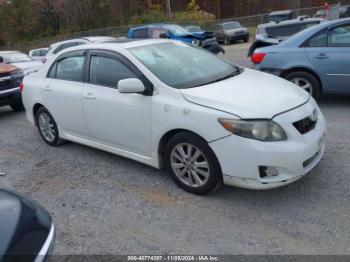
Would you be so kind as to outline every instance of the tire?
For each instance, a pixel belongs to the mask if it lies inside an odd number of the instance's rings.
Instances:
[[[165,148],[165,164],[170,173],[172,178],[177,185],[188,192],[199,195],[205,195],[217,189],[222,183],[222,172],[218,161],[214,153],[208,145],[206,141],[194,134],[187,132],[182,132],[175,135],[170,139]],[[185,151],[181,152],[188,156],[196,157],[195,159],[191,158],[185,159],[179,151],[180,147]],[[192,154],[187,154],[190,146]]]
[[[37,110],[35,117],[36,123],[40,134],[43,140],[49,145],[54,147],[57,146],[61,145],[64,141],[59,137],[59,132],[57,126],[57,125],[54,119],[47,109],[43,107],[42,107]]]
[[[10,107],[11,107],[13,111],[18,112],[24,111],[25,109],[23,104],[21,101],[15,104],[11,104]]]
[[[231,43],[229,39],[225,37],[224,40],[224,45],[230,45]]]
[[[316,99],[320,97],[321,93],[319,81],[311,74],[307,72],[299,71],[295,72],[293,72],[285,76],[285,79],[292,82],[296,84],[308,92]]]

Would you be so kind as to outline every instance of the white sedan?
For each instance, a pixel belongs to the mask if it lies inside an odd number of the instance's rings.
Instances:
[[[319,163],[325,151],[326,122],[314,99],[299,87],[285,80],[260,72],[242,68],[207,52],[180,42],[165,40],[144,40],[121,43],[90,44],[71,48],[59,53],[36,74],[27,76],[21,88],[27,117],[38,129],[45,142],[52,146],[57,146],[65,139],[127,157],[159,169],[166,167],[177,184],[184,189],[195,194],[207,194],[223,183],[229,185],[253,189],[267,189],[286,185],[301,178]]]

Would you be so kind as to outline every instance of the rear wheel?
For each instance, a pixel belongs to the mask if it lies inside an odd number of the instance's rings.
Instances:
[[[185,132],[177,134],[171,138],[166,147],[165,152],[165,163],[175,183],[188,192],[200,195],[208,194],[217,188],[222,182],[222,175],[220,166],[216,157],[206,141],[191,133]]]
[[[10,107],[11,107],[13,111],[18,112],[24,111],[25,109],[22,102],[20,100],[20,102],[13,104],[10,105]]]
[[[298,72],[294,72],[289,74],[285,77],[287,80],[292,82],[311,94],[314,98],[319,98],[320,94],[321,94],[320,89],[320,85],[317,79],[311,74],[307,72],[304,72],[300,71]]]
[[[47,144],[51,146],[59,146],[64,141],[60,139],[58,130],[57,125],[51,114],[50,114],[46,108],[42,107],[41,106],[36,113],[36,121],[40,135]]]

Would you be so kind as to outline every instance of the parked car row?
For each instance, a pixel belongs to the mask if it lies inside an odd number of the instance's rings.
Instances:
[[[349,78],[350,18],[328,22],[306,18],[297,21],[316,24],[273,46],[256,49],[251,57],[256,69],[279,76],[280,78],[249,69],[242,68],[198,47],[193,41],[207,33],[180,34],[185,30],[171,25],[146,27],[138,27],[129,31],[129,39],[119,40],[114,39],[90,38],[88,42],[74,40],[53,45],[52,55],[37,73],[26,75],[20,87],[28,120],[36,126],[44,141],[51,146],[57,146],[66,140],[79,143],[130,158],[159,169],[166,167],[176,183],[185,190],[197,194],[206,194],[223,184],[253,189],[267,189],[282,186],[298,180],[318,164],[325,151],[326,122],[313,97],[330,92],[349,93],[348,83]],[[160,39],[137,39],[146,33]]]

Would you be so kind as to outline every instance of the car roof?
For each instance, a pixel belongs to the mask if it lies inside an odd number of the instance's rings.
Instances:
[[[322,30],[333,26],[350,23],[350,18],[342,18],[344,19],[339,19],[325,22],[315,26],[311,27],[300,32],[294,35],[290,38],[282,42],[278,45],[271,47],[295,47],[299,46],[312,36]]]
[[[318,22],[325,21],[325,19],[323,18],[308,18],[304,19],[294,19],[283,21],[277,23],[275,22],[271,22],[263,24],[258,25],[258,26],[261,30],[262,28],[278,26],[294,24],[310,22]]]
[[[111,41],[115,39],[117,39],[112,37],[106,36],[90,36],[88,37],[84,37],[72,39],[67,40],[54,43],[50,45],[50,48],[55,48],[60,45],[62,44],[74,42],[80,41],[87,42],[100,42]]]
[[[177,24],[167,23],[155,23],[153,24],[142,25],[130,28],[132,30],[137,30],[150,28],[159,27],[176,26],[181,26]]]
[[[3,54],[10,54],[21,53],[23,52],[17,51],[12,51],[8,50],[10,51],[0,51],[0,55]]]
[[[222,22],[217,24],[217,25],[221,25],[233,23],[236,23],[241,24],[237,21],[228,21],[226,22]]]
[[[95,42],[110,41],[115,39],[114,37],[106,36],[92,36],[88,37],[83,37],[79,39],[83,39],[88,41],[91,42]]]
[[[99,43],[91,43],[84,45],[77,46],[65,49],[62,52],[62,54],[67,52],[80,50],[89,49],[98,49],[115,50],[126,49],[145,46],[154,44],[165,43],[172,43],[183,44],[183,43],[175,40],[161,39],[154,39],[136,40],[132,40],[128,39],[126,40],[119,40],[109,42]],[[61,54],[61,51],[60,53],[57,54]]]
[[[279,11],[274,11],[269,14],[270,16],[273,15],[283,15],[290,14],[294,11],[290,10],[281,10]]]

